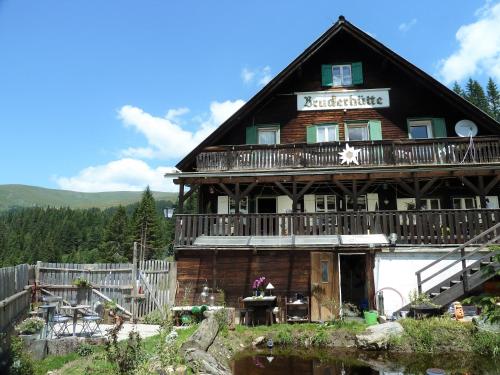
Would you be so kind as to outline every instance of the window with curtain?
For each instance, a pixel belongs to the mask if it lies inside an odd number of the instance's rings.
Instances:
[[[335,125],[326,125],[324,126],[317,126],[317,129],[316,142],[331,142],[338,141],[337,136],[337,126]]]
[[[366,123],[362,124],[347,124],[346,129],[346,134],[345,136],[347,141],[362,141],[369,140],[369,137],[368,124]]]
[[[333,75],[333,86],[351,86],[352,84],[352,80],[351,65],[333,65],[332,69]]]
[[[278,144],[279,142],[279,129],[269,128],[259,128],[258,131],[258,144],[267,144],[269,145],[274,144]]]

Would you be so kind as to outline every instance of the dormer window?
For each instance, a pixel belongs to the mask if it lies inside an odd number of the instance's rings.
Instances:
[[[363,84],[363,71],[361,62],[355,62],[353,63],[344,63],[329,65],[322,65],[322,86],[331,87],[346,87],[350,86]]]
[[[351,65],[333,65],[332,70],[333,68],[333,86],[351,86],[352,82]]]

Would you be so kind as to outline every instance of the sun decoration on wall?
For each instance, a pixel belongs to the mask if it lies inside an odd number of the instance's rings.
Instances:
[[[359,149],[355,149],[354,147],[350,147],[347,143],[345,149],[341,152],[339,152],[339,153],[341,160],[341,164],[345,164],[349,165],[352,163],[359,165],[358,159],[358,155],[361,150]]]

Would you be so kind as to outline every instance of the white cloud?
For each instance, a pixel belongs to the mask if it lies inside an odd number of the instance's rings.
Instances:
[[[197,117],[198,128],[193,131],[184,129],[181,125],[183,121],[182,116],[190,112],[187,108],[169,109],[164,117],[158,117],[148,113],[140,108],[128,105],[122,107],[119,111],[119,117],[127,127],[131,127],[146,137],[148,147],[129,148],[121,151],[123,158],[100,165],[92,166],[83,169],[74,176],[70,177],[58,176],[54,178],[59,187],[63,189],[86,192],[115,191],[142,191],[148,184],[153,190],[162,191],[176,191],[173,181],[164,177],[165,173],[175,171],[173,167],[162,166],[154,168],[141,159],[164,159],[170,162],[184,156],[201,142],[218,126],[228,118],[245,103],[243,100],[227,101],[221,102],[214,101],[210,105],[210,110],[208,115]]]
[[[194,131],[187,130],[182,127],[180,117],[189,111],[185,108],[169,110],[165,117],[159,117],[152,115],[137,107],[129,105],[123,106],[119,111],[119,117],[123,122],[125,126],[134,128],[138,132],[145,136],[148,143],[148,147],[130,148],[122,150],[122,155],[126,157],[145,158],[156,158],[166,160],[170,160],[177,159],[185,155],[207,137],[218,126],[228,118],[246,102],[239,99],[234,101],[229,100],[222,102],[213,101],[210,105],[210,114],[203,120],[200,119],[198,128]]]
[[[250,70],[247,68],[243,68],[241,75],[242,78],[244,83],[250,83],[253,79],[255,75],[255,72]]]
[[[404,22],[400,24],[398,28],[401,32],[405,33],[407,32],[416,25],[418,19],[414,18],[408,22]]]
[[[494,77],[500,80],[500,2],[491,6],[491,1],[487,1],[485,5],[476,11],[477,21],[470,24],[461,26],[456,33],[456,38],[459,44],[458,49],[448,57],[439,62],[439,73],[444,82],[448,84],[455,80],[460,81],[470,76],[483,73]]]
[[[242,69],[241,75],[242,79],[245,84],[250,84],[255,83],[258,85],[263,86],[267,84],[272,78],[271,70],[270,66],[266,65],[265,67],[252,69],[246,67]]]
[[[143,191],[148,184],[152,190],[159,191],[177,191],[171,179],[164,178],[164,173],[171,172],[175,169],[168,167],[162,167],[152,168],[146,163],[140,160],[128,158],[112,161],[106,164],[88,167],[80,171],[76,176],[70,177],[56,177],[56,181],[60,188],[70,190],[85,192],[124,191]]]

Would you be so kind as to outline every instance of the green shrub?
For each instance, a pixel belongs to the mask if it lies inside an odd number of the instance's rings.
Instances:
[[[148,324],[161,325],[165,317],[164,318],[165,313],[158,309],[151,312],[144,317],[144,323]]]
[[[125,347],[118,344],[118,333],[121,329],[124,322],[120,320],[109,332],[109,338],[105,345],[106,359],[117,367],[118,371],[121,375],[132,374],[144,358],[142,343],[142,340],[139,334],[134,330],[130,332]]]
[[[91,355],[95,352],[95,348],[93,345],[86,343],[81,343],[81,344],[77,346],[76,351],[77,354],[82,357],[86,357]]]
[[[286,346],[287,345],[292,345],[294,341],[291,329],[288,328],[288,325],[285,325],[284,328],[279,330],[276,335],[275,340],[275,344],[280,345]]]
[[[24,352],[23,341],[19,337],[13,336],[11,340],[10,350],[12,363],[10,367],[10,371],[9,374],[14,375],[32,375],[35,373],[34,369],[34,365],[32,359]]]
[[[328,345],[330,341],[330,338],[325,326],[320,326],[314,334],[311,339],[311,343],[313,346],[317,346],[319,347]]]
[[[484,355],[496,357],[500,357],[500,334],[491,332],[481,331],[476,331],[473,336],[473,342],[472,347],[475,352],[479,354]]]

